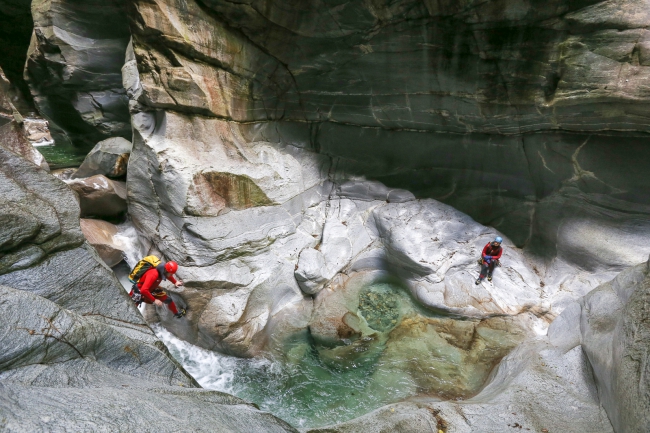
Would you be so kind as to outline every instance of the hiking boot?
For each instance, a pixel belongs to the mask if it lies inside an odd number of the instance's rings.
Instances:
[[[475,285],[479,285],[482,281],[482,279],[480,278],[475,281]]]
[[[179,309],[178,313],[173,316],[176,318],[181,318],[186,314],[186,310],[182,308],[180,309]]]
[[[492,280],[492,276],[488,276],[487,278],[490,283]]]

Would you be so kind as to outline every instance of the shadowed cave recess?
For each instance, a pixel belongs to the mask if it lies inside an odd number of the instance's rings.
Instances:
[[[422,431],[465,432],[502,431],[522,425],[535,431],[641,432],[648,406],[628,410],[606,379],[616,362],[604,360],[597,350],[602,329],[590,315],[612,291],[627,302],[619,287],[646,288],[650,233],[649,131],[650,125],[650,8],[643,0],[447,1],[421,0],[90,0],[32,1],[33,33],[28,48],[24,40],[26,1],[2,10],[20,30],[11,42],[27,51],[24,75],[18,74],[21,49],[3,57],[2,69],[49,123],[58,150],[77,161],[100,140],[119,136],[133,142],[126,178],[130,243],[124,250],[130,267],[147,252],[178,262],[185,287],[169,291],[188,316],[178,321],[166,309],[146,306],[142,313],[171,352],[202,385],[252,401],[305,432]],[[498,234],[505,238],[503,263],[492,282],[475,283],[481,249]],[[124,281],[125,264],[113,268]],[[76,164],[64,159],[54,168]],[[561,398],[549,392],[561,387]]]

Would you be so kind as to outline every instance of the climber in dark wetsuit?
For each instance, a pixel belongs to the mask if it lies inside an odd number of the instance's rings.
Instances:
[[[479,285],[487,275],[488,281],[492,281],[492,274],[495,268],[498,264],[503,251],[501,244],[503,239],[499,236],[497,236],[494,241],[487,243],[482,252],[481,263],[481,271],[479,277],[474,284]]]

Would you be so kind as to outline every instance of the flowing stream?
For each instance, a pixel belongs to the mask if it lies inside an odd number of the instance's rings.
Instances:
[[[203,387],[235,395],[246,400],[300,428],[312,428],[335,424],[358,417],[387,404],[418,396],[445,399],[462,399],[476,394],[484,385],[492,368],[524,337],[508,319],[494,318],[478,321],[466,321],[437,316],[422,309],[401,289],[385,282],[366,286],[360,294],[359,318],[368,329],[360,337],[341,346],[325,347],[313,342],[297,342],[289,347],[276,359],[241,359],[201,349],[177,338],[158,324],[153,328],[171,353]]]
[[[317,427],[343,422],[362,415],[391,402],[402,400],[408,397],[413,384],[388,381],[383,387],[372,386],[376,379],[372,377],[377,368],[371,358],[344,369],[335,369],[323,364],[316,353],[309,353],[297,363],[289,363],[264,359],[245,359],[228,356],[199,348],[177,338],[159,325],[154,325],[154,329],[159,338],[165,343],[171,353],[204,388],[229,393],[256,404],[263,410],[271,413],[300,428]]]
[[[38,146],[37,149],[44,157],[51,169],[56,169],[74,167],[79,167],[89,152],[87,149],[80,149],[70,145],[65,145],[55,144],[53,145]]]

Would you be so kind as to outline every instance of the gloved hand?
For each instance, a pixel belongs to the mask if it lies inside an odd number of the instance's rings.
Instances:
[[[483,258],[486,260],[491,260],[492,258],[492,256],[487,255]]]

